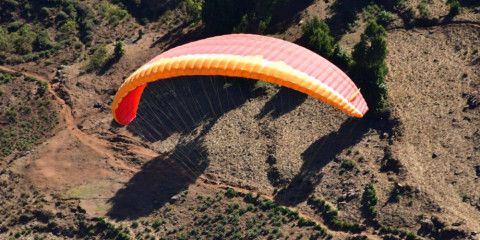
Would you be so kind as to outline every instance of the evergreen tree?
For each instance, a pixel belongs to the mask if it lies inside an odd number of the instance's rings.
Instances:
[[[313,51],[321,55],[326,58],[329,58],[332,54],[334,46],[334,39],[330,35],[330,30],[328,26],[325,22],[318,20],[320,19],[316,16],[311,20],[306,22],[306,24],[302,27],[303,35],[308,41],[307,47]]]
[[[369,106],[371,111],[375,114],[382,112],[385,108],[387,104],[388,87],[384,80],[388,72],[388,68],[385,61],[388,54],[385,29],[380,25],[374,22],[371,22],[362,34],[360,42],[355,45],[352,55],[354,62],[351,72],[352,77],[358,86],[362,89],[362,93]]]

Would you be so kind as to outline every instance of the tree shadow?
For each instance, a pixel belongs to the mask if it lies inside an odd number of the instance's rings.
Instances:
[[[131,14],[137,19],[141,21],[146,21],[143,19],[147,19],[150,21],[155,21],[167,11],[167,10],[175,8],[178,4],[179,1],[172,0],[154,1],[147,1],[125,0],[120,0],[125,6],[130,14]]]
[[[379,131],[380,136],[387,136],[388,140],[392,142],[392,138],[401,134],[401,121],[393,116],[388,109],[375,115],[368,113],[363,119],[355,118],[350,118],[345,121],[336,132],[329,133],[328,135],[322,137],[309,146],[301,155],[304,161],[300,170],[290,183],[276,195],[274,200],[284,205],[288,205],[292,206],[304,201],[309,197],[321,180],[323,175],[321,171],[326,165],[345,149],[354,146],[359,143],[367,132],[373,129]]]
[[[191,77],[180,77],[161,80],[155,82],[149,83],[145,89],[141,99],[137,113],[137,118],[126,128],[131,132],[149,142],[155,142],[166,139],[174,133],[178,133],[182,135],[189,134],[206,121],[210,119],[217,119],[227,112],[241,105],[254,96],[252,93],[252,87],[249,80],[231,78],[220,76],[193,76]],[[230,84],[229,81],[240,82],[239,84]]]
[[[203,145],[202,134],[195,140],[177,145],[173,151],[168,155],[160,156],[151,160],[142,166],[142,169],[131,178],[124,188],[120,189],[108,202],[112,203],[112,207],[107,214],[110,217],[117,220],[136,219],[146,216],[155,210],[160,208],[173,199],[172,197],[187,189],[189,185],[194,183],[200,174],[201,175],[208,165],[208,153]],[[203,131],[208,132],[209,126]]]
[[[195,28],[187,33],[184,33],[184,30],[190,26],[191,22],[186,22],[171,30],[166,34],[154,41],[150,46],[150,48],[159,47],[162,49],[169,49],[191,42],[211,36],[205,31],[205,29],[203,26]]]
[[[300,12],[307,8],[315,2],[312,0],[298,0],[294,1],[289,1],[283,4],[279,4],[273,9],[271,22],[268,29],[267,33],[271,34],[278,33],[282,33],[286,31],[290,25],[295,25],[300,22],[301,18]]]
[[[272,116],[273,118],[277,118],[293,110],[303,103],[307,99],[308,95],[286,87],[281,87],[279,91],[263,106],[259,114],[257,114],[254,118],[261,119],[268,115]]]
[[[304,162],[298,174],[293,179],[286,188],[281,191],[275,196],[275,200],[280,203],[286,205],[295,205],[306,200],[313,191],[315,187],[320,181],[322,177],[321,169],[325,166],[339,154],[343,150],[360,142],[363,136],[367,133],[370,128],[368,121],[364,119],[350,118],[340,126],[339,130],[322,137],[316,141],[301,154]]]
[[[333,12],[333,16],[325,21],[329,27],[331,32],[331,35],[338,39],[350,30],[358,19],[358,15],[362,10],[362,8],[369,4],[369,1],[342,0],[337,0],[329,7],[329,11]]]

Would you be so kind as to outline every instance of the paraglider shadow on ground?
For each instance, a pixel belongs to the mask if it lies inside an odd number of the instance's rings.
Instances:
[[[307,99],[308,95],[286,87],[282,87],[264,106],[261,110],[259,114],[255,116],[258,119],[264,118],[267,114],[275,118],[277,118],[293,110],[299,106]]]
[[[275,201],[276,201],[284,205],[295,205],[306,200],[313,191],[315,187],[322,180],[321,169],[336,157],[335,156],[345,149],[358,143],[370,128],[369,120],[362,119],[350,118],[340,126],[339,130],[322,137],[316,141],[301,154],[304,162],[298,174],[293,179],[288,186],[279,192],[275,197]]]
[[[171,151],[144,164],[141,170],[134,175],[125,186],[116,193],[109,201],[113,205],[107,215],[118,220],[127,219],[136,219],[149,214],[153,211],[162,207],[176,195],[186,189],[201,175],[208,166],[208,153],[204,145],[203,138],[222,115],[231,110],[240,106],[253,96],[251,83],[242,79],[240,84],[230,84],[227,77],[180,77],[150,83],[145,89],[139,106],[137,118],[127,128],[132,133],[151,143],[164,140],[176,132],[181,136],[178,144]],[[120,127],[116,124],[112,123],[112,127]]]
[[[205,161],[207,152],[202,145],[201,139],[198,139],[184,144],[180,144],[167,156],[160,156],[151,160],[142,166],[142,169],[132,177],[126,185],[116,193],[114,197],[109,200],[112,206],[107,215],[116,220],[136,219],[149,214],[156,209],[158,209],[168,202],[176,195],[182,191],[187,189],[190,184],[194,183],[199,175],[201,175],[209,163]],[[185,162],[185,157],[191,160]]]

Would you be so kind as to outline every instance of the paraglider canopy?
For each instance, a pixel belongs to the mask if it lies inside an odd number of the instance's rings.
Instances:
[[[208,75],[217,75],[248,78],[265,81],[291,88],[326,102],[355,117],[362,117],[368,111],[368,107],[359,90],[347,75],[334,65],[314,52],[290,42],[270,37],[247,34],[231,34],[204,39],[183,45],[169,50],[159,55],[133,73],[120,87],[114,99],[112,106],[112,115],[119,124],[128,124],[135,118],[142,92],[148,83],[163,79],[181,76]]]

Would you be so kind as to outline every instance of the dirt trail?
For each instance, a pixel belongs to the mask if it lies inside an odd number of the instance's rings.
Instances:
[[[52,89],[51,84],[48,84],[48,91],[54,96],[56,101],[59,103],[61,108],[60,113],[60,117],[64,119],[68,132],[76,138],[83,144],[101,155],[106,156],[108,160],[111,165],[117,167],[134,172],[138,172],[139,169],[126,165],[124,162],[117,160],[113,155],[109,149],[109,142],[100,139],[89,135],[80,130],[75,122],[72,114],[72,110],[68,104]],[[11,72],[19,72],[26,76],[32,77],[45,82],[51,82],[46,78],[32,73],[17,71],[11,68],[3,66],[0,66],[0,70]],[[147,157],[155,157],[152,153]],[[146,153],[146,151],[142,151],[140,152]]]

